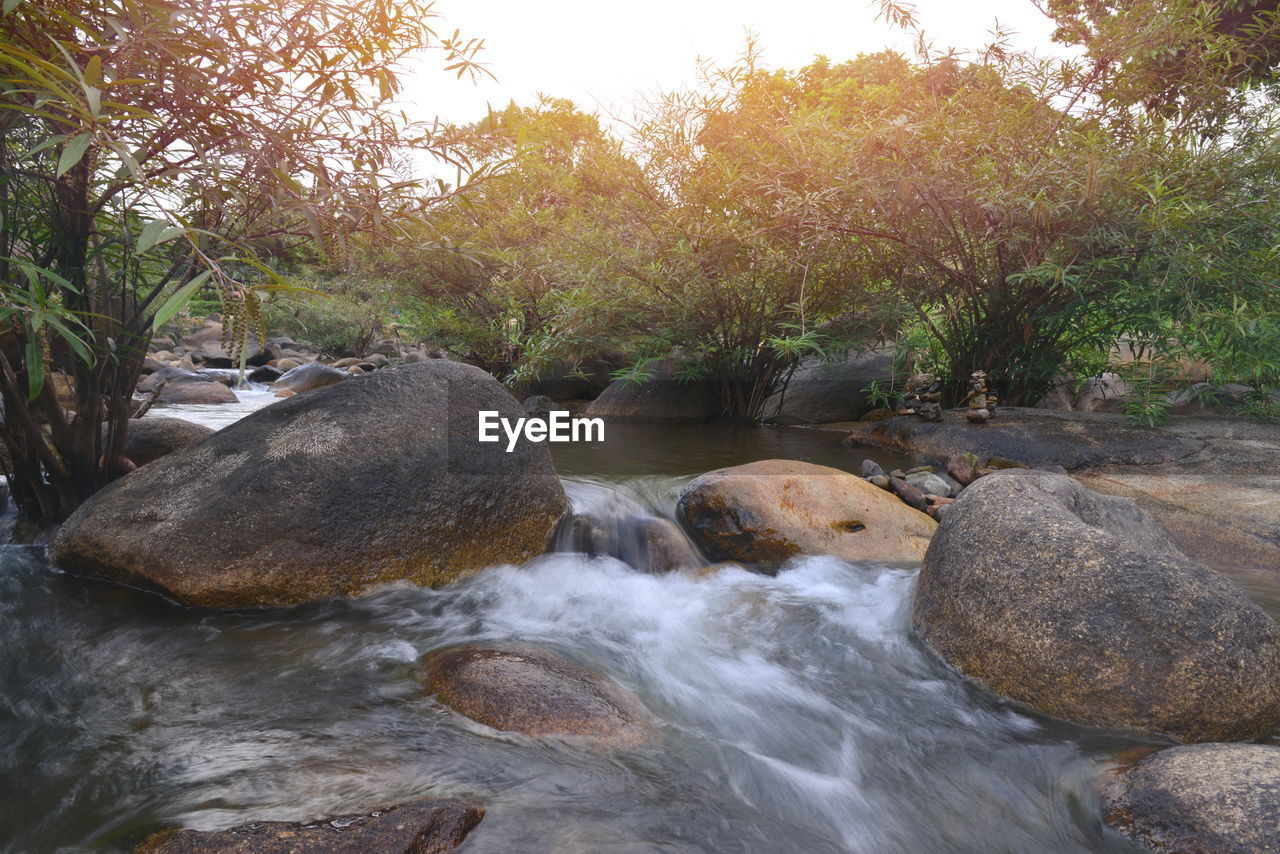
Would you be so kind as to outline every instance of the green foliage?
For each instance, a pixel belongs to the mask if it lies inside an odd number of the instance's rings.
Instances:
[[[395,334],[400,326],[393,320],[395,313],[391,284],[383,281],[373,281],[357,278],[341,278],[334,280],[308,280],[314,294],[283,297],[265,305],[265,322],[268,329],[309,343],[323,354],[337,358],[352,356],[362,357],[368,354],[372,343],[382,337]]]
[[[301,241],[314,240],[331,262],[342,263],[351,234],[389,235],[432,204],[430,188],[403,175],[404,154],[415,149],[450,156],[448,145],[391,109],[406,62],[426,48],[438,49],[460,74],[473,69],[477,43],[435,36],[431,3],[420,0],[352,4],[333,0],[230,0],[212,5],[194,0],[69,0],[6,4],[0,19],[0,280],[10,328],[0,339],[0,390],[6,410],[3,438],[15,500],[30,515],[59,519],[126,467],[121,455],[136,379],[153,326],[171,320],[204,289],[218,295],[235,354],[261,322],[261,301],[291,287],[273,264]],[[43,378],[54,366],[73,378],[75,418],[69,418]]]

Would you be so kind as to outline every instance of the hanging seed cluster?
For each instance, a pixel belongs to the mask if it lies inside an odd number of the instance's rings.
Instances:
[[[221,287],[219,293],[223,316],[222,335],[221,346],[226,350],[233,362],[238,363],[247,355],[246,350],[252,336],[256,334],[259,344],[266,342],[266,331],[260,298],[250,289],[243,287],[236,288]]]

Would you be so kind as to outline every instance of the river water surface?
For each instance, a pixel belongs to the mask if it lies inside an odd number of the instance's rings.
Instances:
[[[1130,735],[1083,730],[1029,713],[992,697],[954,674],[917,641],[909,626],[915,568],[850,564],[830,558],[803,558],[773,577],[730,568],[713,574],[645,575],[612,558],[550,553],[525,566],[494,568],[439,591],[397,585],[365,597],[266,612],[219,614],[180,608],[158,597],[53,571],[38,547],[0,547],[0,852],[123,852],[162,826],[219,829],[253,820],[292,820],[375,808],[422,797],[459,797],[483,802],[488,814],[459,850],[468,854],[788,854],[980,852],[1131,852],[1139,850],[1102,826],[1089,781],[1124,750],[1149,744]],[[414,662],[427,651],[464,642],[510,642],[547,648],[605,672],[636,694],[658,722],[659,738],[650,745],[613,752],[498,732],[458,716],[423,693]],[[664,429],[610,425],[610,447],[558,446],[556,461],[576,510],[601,515],[670,515],[676,493],[690,476],[722,465],[780,456],[854,469],[861,459],[829,434],[787,429]],[[233,412],[182,408],[154,414],[226,421]]]

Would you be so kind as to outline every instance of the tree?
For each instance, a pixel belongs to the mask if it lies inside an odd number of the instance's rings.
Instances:
[[[420,183],[404,178],[405,153],[417,149],[448,155],[429,128],[412,123],[394,107],[406,62],[426,48],[440,50],[459,75],[476,70],[477,42],[436,36],[432,4],[418,0],[347,3],[340,0],[30,0],[6,3],[0,29],[0,276],[9,328],[0,351],[0,391],[5,407],[4,441],[14,499],[28,515],[58,520],[128,466],[121,454],[136,380],[152,327],[172,316],[199,288],[217,289],[239,349],[258,320],[261,295],[284,284],[270,267],[270,254],[286,242],[313,238],[332,256],[342,258],[350,233],[385,230],[431,203]],[[68,415],[45,379],[51,368],[68,373],[75,391]]]
[[[417,331],[515,385],[534,378],[560,360],[594,355],[625,340],[635,318],[621,306],[608,300],[608,280],[624,275],[652,215],[647,200],[631,191],[639,180],[637,164],[623,152],[621,142],[603,129],[596,118],[563,99],[544,99],[526,108],[513,103],[473,124],[449,128],[444,135],[472,163],[491,171],[429,216],[415,250],[405,253],[393,248],[375,271],[400,277],[418,302]]]
[[[1244,94],[1254,85],[1272,83],[1274,70],[1280,62],[1280,19],[1276,0],[1033,0],[1057,25],[1055,39],[1065,44],[1085,47],[1090,65],[1078,76],[1078,85],[1102,104],[1121,109],[1136,105],[1206,133],[1233,119],[1242,107]]]

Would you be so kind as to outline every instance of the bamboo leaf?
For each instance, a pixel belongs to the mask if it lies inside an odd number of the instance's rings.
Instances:
[[[79,163],[83,158],[92,139],[92,134],[86,132],[78,135],[71,139],[64,147],[58,162],[56,175],[60,176]]]
[[[199,274],[169,297],[157,311],[153,318],[152,325],[153,329],[158,329],[166,323],[184,307],[212,274],[213,270],[205,270]]]
[[[136,243],[135,252],[140,254],[148,251],[155,246],[173,239],[184,234],[186,230],[180,226],[171,226],[167,220],[152,220],[145,225]]]
[[[38,397],[43,388],[45,380],[43,354],[38,335],[29,334],[26,343],[25,352],[26,366],[29,384],[28,400],[33,401]]]

